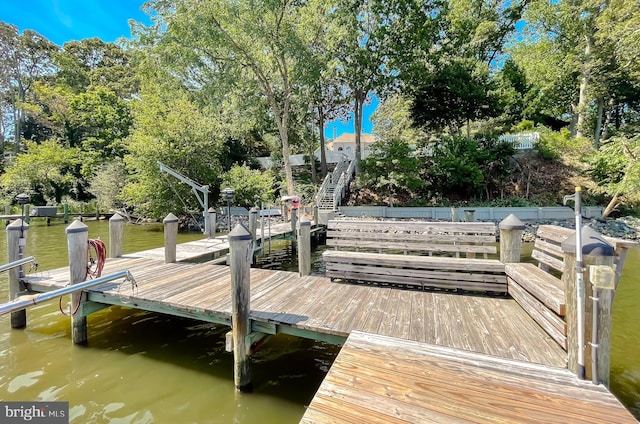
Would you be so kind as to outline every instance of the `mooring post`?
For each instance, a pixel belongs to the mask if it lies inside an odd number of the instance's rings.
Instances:
[[[30,224],[30,206],[29,204],[25,204],[24,207],[24,221],[26,224]]]
[[[251,240],[252,236],[248,229],[241,224],[237,224],[229,235],[230,257],[230,269],[232,289],[232,330],[234,361],[234,381],[236,389],[240,391],[250,391],[252,387],[251,365],[250,358],[247,354],[246,340],[250,330],[249,314],[250,310],[250,265],[253,254]]]
[[[68,224],[69,220],[69,207],[68,203],[64,203],[66,204],[63,204],[63,219],[65,224]]]
[[[177,238],[179,220],[174,214],[170,213],[163,219],[164,229],[165,259],[165,263],[172,263],[176,262],[177,256],[176,252]]]
[[[500,261],[503,263],[517,263],[521,261],[522,241],[522,236],[525,226],[521,220],[517,218],[514,214],[511,214],[499,223],[500,237]]]
[[[256,246],[257,232],[257,220],[259,209],[256,205],[250,210],[249,219],[249,230],[251,233],[253,246]]]
[[[298,254],[299,275],[302,276],[310,275],[311,271],[311,237],[310,233],[311,227],[311,223],[304,215],[299,219]]]
[[[6,228],[7,238],[7,243],[8,263],[13,262],[19,259],[26,256],[26,236],[29,225],[20,219],[17,219],[9,224]],[[23,290],[20,279],[24,276],[23,267],[19,267],[8,270],[9,290],[9,300],[13,300],[17,298]],[[11,327],[16,329],[26,327],[27,321],[26,314],[26,310],[16,311],[11,313]],[[22,247],[22,253],[20,250]]]
[[[465,218],[465,222],[474,222],[476,221],[475,216],[475,210],[465,210],[464,212]]]
[[[576,261],[576,238],[575,234],[565,240],[561,245],[564,252],[564,271],[562,277],[565,286],[568,360],[568,368],[576,374],[578,370],[578,349],[584,349],[584,358],[585,378],[593,379],[593,364],[597,370],[596,380],[608,387],[610,380],[611,315],[615,289],[605,289],[597,290],[597,321],[595,334],[597,339],[595,343],[596,357],[592,356],[593,334],[593,297],[594,291],[591,281],[598,280],[596,273],[601,273],[604,267],[605,274],[610,274],[611,280],[615,278],[614,262],[615,252],[613,247],[598,233],[590,227],[584,226],[581,233],[583,260],[583,296],[578,296]],[[578,297],[582,299],[584,314],[584,343],[582,347],[578,345]]]
[[[88,227],[79,220],[74,220],[66,229],[68,246],[69,266],[69,284],[74,285],[85,281],[87,276],[88,250]],[[74,344],[85,344],[87,341],[87,317],[81,313],[82,307],[81,305],[84,301],[85,294],[81,291],[72,293],[71,298],[72,324],[72,340]]]
[[[457,209],[455,207],[451,207],[451,222],[458,222]]]
[[[124,228],[124,219],[119,213],[115,213],[109,220],[109,247],[108,258],[117,258],[122,256],[122,248]]]
[[[210,233],[206,235],[210,238],[215,238],[216,232],[216,224],[217,226],[216,220],[217,218],[216,211],[212,206],[208,209],[210,225],[209,232]]]
[[[319,226],[319,207],[316,203],[313,207],[313,224],[317,226],[318,224]]]
[[[292,238],[295,242],[296,238],[296,233],[298,217],[298,210],[292,207],[291,212],[291,226]],[[295,243],[292,243],[292,246],[295,246]]]

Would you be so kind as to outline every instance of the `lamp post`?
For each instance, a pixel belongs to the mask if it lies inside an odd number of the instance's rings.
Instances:
[[[222,191],[223,198],[227,201],[227,205],[228,227],[228,233],[232,232],[231,231],[231,222],[230,205],[234,198],[234,190],[230,188],[226,187]]]
[[[26,241],[24,237],[24,221],[25,217],[24,214],[25,210],[25,206],[30,200],[30,196],[25,193],[21,193],[15,197],[16,202],[21,206],[21,217],[20,236],[18,244],[18,260],[23,258]],[[23,279],[24,273],[23,266],[20,264],[19,271],[19,278]]]

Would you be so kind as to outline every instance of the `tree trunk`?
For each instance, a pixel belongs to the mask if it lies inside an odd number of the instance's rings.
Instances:
[[[469,139],[471,138],[470,129],[470,120],[471,119],[467,118],[466,123],[466,128],[467,138]]]
[[[321,154],[320,158],[321,162],[321,174],[323,180],[328,172],[326,157],[326,153],[325,146],[326,145],[324,131],[325,121],[324,114],[324,108],[320,105],[317,107],[318,111],[318,117],[320,146],[320,150]]]
[[[360,172],[361,150],[361,139],[362,121],[363,105],[366,98],[366,93],[362,90],[356,90],[355,97],[354,117],[355,135],[355,172],[357,177]]]
[[[576,125],[578,118],[577,107],[573,102],[571,105],[571,117],[569,126],[570,134],[571,138],[576,136],[576,129],[577,123]]]
[[[619,204],[619,201],[620,193],[618,192],[614,194],[614,195],[608,204],[603,212],[602,216],[603,218],[607,218],[610,214],[612,212],[616,209]]]
[[[600,97],[597,101],[597,117],[595,130],[594,135],[594,145],[595,149],[599,149],[600,141],[602,126],[603,118],[604,102],[604,98]]]
[[[311,168],[310,170],[313,184],[317,183],[317,177],[315,163],[314,146],[313,139],[314,141],[313,130],[311,133],[311,137],[310,137],[312,141],[309,145],[309,150],[310,164]]]
[[[577,121],[577,127],[576,136],[581,137],[585,135],[585,131],[587,108],[589,101],[588,94],[588,90],[590,82],[591,70],[591,56],[593,45],[593,35],[588,33],[585,37],[586,44],[585,45],[585,55],[579,89],[579,99],[577,111],[578,112]]]

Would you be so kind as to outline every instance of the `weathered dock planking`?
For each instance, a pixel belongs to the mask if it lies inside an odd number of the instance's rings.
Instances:
[[[636,423],[635,419],[606,388],[578,378],[566,369],[499,358],[462,350],[360,332],[352,332],[337,357],[302,419],[301,423],[455,423],[465,422],[484,423],[504,422],[623,423]]]
[[[296,273],[251,268],[251,311],[249,315],[252,330],[268,334],[283,333],[341,344],[355,330],[408,339],[509,358],[556,366],[566,366],[566,353],[511,299],[487,296],[465,296],[433,291],[406,291],[383,287],[332,283],[328,278],[315,276],[301,277]],[[209,264],[180,263],[166,264],[156,260],[131,255],[107,260],[103,275],[126,269],[132,273],[138,285],[136,291],[112,282],[88,290],[88,312],[110,305],[117,305],[229,325],[232,309],[229,267]],[[47,291],[64,286],[68,283],[68,268],[27,276],[30,290]]]

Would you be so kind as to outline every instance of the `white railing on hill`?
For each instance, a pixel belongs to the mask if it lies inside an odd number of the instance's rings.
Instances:
[[[532,149],[539,140],[540,138],[540,134],[536,132],[531,133],[527,133],[506,135],[501,135],[499,138],[500,141],[506,141],[512,143],[515,149],[517,150]]]
[[[331,174],[327,174],[324,179],[323,182],[316,195],[315,200],[316,205],[320,205],[322,200],[325,196],[329,189],[331,184]]]

